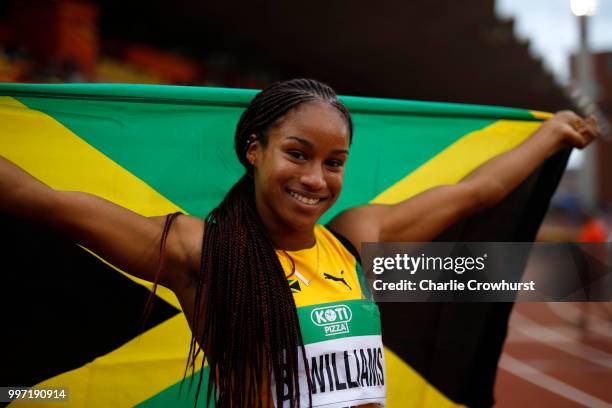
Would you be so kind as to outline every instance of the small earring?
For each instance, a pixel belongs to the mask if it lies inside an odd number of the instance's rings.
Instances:
[[[254,133],[253,135],[249,136],[246,141],[245,144],[245,151],[247,151],[250,144],[255,141],[259,139],[258,138]]]

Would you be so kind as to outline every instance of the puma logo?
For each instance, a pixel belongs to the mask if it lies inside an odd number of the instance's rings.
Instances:
[[[340,282],[342,283],[350,289],[348,290],[352,290],[351,286],[347,283],[342,275],[344,274],[344,271],[340,271],[341,277],[337,277],[332,275],[328,273],[324,273],[324,278],[327,279],[334,281]]]

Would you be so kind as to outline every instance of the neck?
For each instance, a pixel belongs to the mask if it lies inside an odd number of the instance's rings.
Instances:
[[[264,222],[267,231],[274,244],[275,248],[289,251],[293,251],[305,249],[313,247],[316,242],[314,232],[314,230],[306,231],[296,231],[288,232],[287,228],[277,229],[268,225]]]
[[[290,226],[285,223],[272,211],[256,197],[256,205],[257,211],[276,249],[292,251],[310,248],[314,246],[316,242],[314,231],[314,225],[305,227],[304,229],[300,229]]]

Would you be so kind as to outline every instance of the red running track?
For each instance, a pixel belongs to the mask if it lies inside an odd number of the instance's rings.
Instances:
[[[511,316],[508,336],[500,362],[495,386],[496,407],[502,408],[519,407],[605,407],[612,408],[612,305],[608,303],[563,303],[517,303]]]

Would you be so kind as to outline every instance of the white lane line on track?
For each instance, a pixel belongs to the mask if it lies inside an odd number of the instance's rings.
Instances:
[[[608,368],[612,368],[612,354],[606,352],[596,348],[586,345],[580,343],[579,340],[545,327],[519,313],[515,309],[510,322],[511,329],[518,331],[523,335],[565,352],[584,359],[594,364]]]
[[[579,321],[584,312],[577,307],[567,302],[546,302],[547,306],[555,315],[568,322],[574,325]],[[589,322],[588,330],[602,336],[612,338],[612,323],[609,321],[604,319],[597,315],[591,313],[587,313],[587,318]]]
[[[505,353],[500,357],[499,367],[518,377],[558,395],[582,405],[593,408],[612,408],[612,404],[597,398],[574,387],[556,379],[512,357]]]

